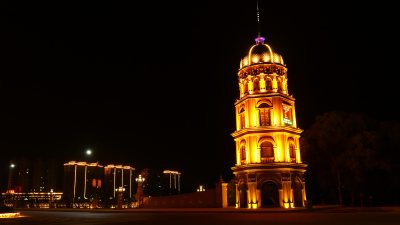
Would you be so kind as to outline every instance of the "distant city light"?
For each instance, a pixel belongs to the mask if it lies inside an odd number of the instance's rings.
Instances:
[[[124,192],[125,190],[125,188],[121,186],[117,188],[114,190],[117,192]]]
[[[10,167],[13,168],[15,167],[15,164],[10,164]]]
[[[87,151],[86,149],[86,155],[91,155],[92,154],[92,150],[88,149]]]
[[[144,176],[143,178],[141,174],[138,175],[140,176],[134,179],[139,183],[146,181],[145,180]]]
[[[202,185],[201,184],[197,190],[197,192],[201,192],[205,191],[205,187],[204,189]]]

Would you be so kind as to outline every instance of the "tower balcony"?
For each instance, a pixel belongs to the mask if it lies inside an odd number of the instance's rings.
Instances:
[[[243,128],[232,133],[231,136],[235,138],[241,137],[245,135],[252,134],[269,133],[280,132],[284,132],[294,134],[300,134],[304,131],[302,129],[290,126],[266,126],[262,127],[244,128]]]
[[[247,171],[252,170],[260,171],[267,170],[281,170],[281,169],[298,171],[305,172],[308,165],[303,163],[298,163],[278,162],[273,162],[269,163],[253,163],[242,165],[236,165],[230,168],[235,172]]]
[[[271,163],[275,161],[275,158],[273,157],[261,157],[261,163]]]

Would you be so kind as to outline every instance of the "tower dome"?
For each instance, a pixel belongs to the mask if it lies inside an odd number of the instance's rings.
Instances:
[[[264,43],[265,38],[259,35],[255,40],[255,44],[251,46],[246,56],[241,59],[238,73],[238,77],[240,92],[240,98],[246,97],[248,95],[264,93],[281,93],[288,96],[287,81],[287,68],[283,61],[283,59],[281,55],[273,51],[269,45]]]
[[[255,37],[256,44],[252,46],[246,56],[243,57],[240,62],[240,69],[249,66],[256,64],[279,64],[285,66],[283,59],[281,55],[273,51],[271,47],[269,45],[264,43],[265,39],[265,38],[260,36],[256,38]]]

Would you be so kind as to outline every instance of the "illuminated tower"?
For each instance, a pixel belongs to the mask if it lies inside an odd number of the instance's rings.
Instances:
[[[307,165],[302,163],[300,153],[299,139],[302,132],[297,126],[295,108],[295,99],[289,94],[288,89],[287,67],[284,63],[282,56],[273,51],[271,47],[264,43],[265,37],[258,36],[255,40],[256,42],[240,62],[240,68],[238,72],[238,78],[240,94],[239,99],[235,101],[236,130],[232,135],[236,144],[236,164],[232,169],[236,179],[236,197],[237,207],[246,208],[273,207],[303,207],[306,199],[304,175]]]

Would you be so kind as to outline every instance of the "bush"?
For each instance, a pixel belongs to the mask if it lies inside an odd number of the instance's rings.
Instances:
[[[1,205],[0,203],[0,213],[14,212],[12,211],[14,211],[13,208],[5,205]]]

